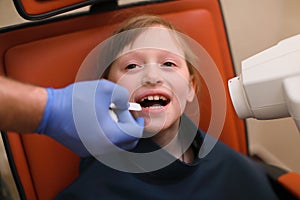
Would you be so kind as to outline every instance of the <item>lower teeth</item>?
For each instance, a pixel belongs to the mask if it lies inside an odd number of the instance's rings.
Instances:
[[[152,105],[154,106],[150,106],[149,109],[159,109],[163,107],[164,106],[158,105]]]

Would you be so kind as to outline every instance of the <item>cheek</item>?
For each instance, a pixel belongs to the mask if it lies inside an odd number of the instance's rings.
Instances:
[[[109,80],[116,83],[117,84],[126,88],[129,92],[130,96],[139,86],[139,77],[137,76],[132,76],[124,74],[116,74],[112,76],[109,76],[108,78]]]
[[[180,108],[180,111],[183,112],[187,103],[188,100],[189,102],[190,96],[190,85],[187,78],[181,75],[176,75],[178,76],[171,76],[167,79],[170,85],[173,92],[174,98],[174,104]]]
[[[177,106],[180,106],[180,110],[183,112],[187,103],[187,99],[188,93],[187,94],[188,88],[188,86],[186,82],[181,82],[181,84],[178,84],[175,90],[174,91],[174,92],[176,96],[177,101],[179,105]]]
[[[171,86],[174,93],[177,97],[179,99],[184,101],[188,100],[186,98],[190,90],[189,77],[190,76],[185,74],[179,73],[175,73],[173,74],[165,74],[165,79]]]

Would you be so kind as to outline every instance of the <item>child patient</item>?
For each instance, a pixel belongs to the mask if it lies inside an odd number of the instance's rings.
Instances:
[[[109,65],[105,70],[102,77],[118,84],[128,89],[130,96],[129,101],[139,103],[142,107],[142,111],[132,111],[134,118],[143,117],[145,122],[144,135],[135,148],[128,152],[122,151],[108,154],[96,159],[92,157],[82,159],[79,178],[57,195],[56,199],[157,199],[252,199],[277,199],[264,172],[253,162],[246,157],[234,151],[221,142],[216,141],[214,148],[204,157],[198,156],[205,137],[210,137],[195,126],[193,122],[184,113],[187,104],[193,101],[199,85],[197,74],[192,64],[195,56],[188,46],[170,23],[156,16],[144,15],[128,19],[116,32],[121,38],[113,38],[106,45],[106,55],[113,57],[112,63],[108,61]]]

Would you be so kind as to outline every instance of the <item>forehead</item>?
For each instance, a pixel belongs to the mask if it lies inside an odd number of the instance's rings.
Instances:
[[[149,27],[137,30],[133,30],[132,34],[139,35],[133,40],[133,41],[124,47],[122,51],[120,52],[119,56],[135,51],[145,49],[155,49],[160,50],[164,52],[169,52],[173,54],[177,55],[181,57],[184,57],[184,51],[179,41],[179,36],[177,32],[170,29],[164,27],[160,25],[156,25],[156,26]],[[140,31],[140,33],[138,34],[137,33],[133,31]]]

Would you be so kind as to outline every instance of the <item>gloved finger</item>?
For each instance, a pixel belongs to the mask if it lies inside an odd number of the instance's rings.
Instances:
[[[115,112],[118,118],[118,121],[121,123],[134,123],[136,122],[134,118],[128,109],[124,110],[121,110],[117,109],[116,111],[115,109]]]
[[[116,84],[112,92],[111,101],[113,103],[116,105],[117,109],[123,110],[127,110],[129,106],[129,94],[127,89],[123,87]]]
[[[96,105],[101,105],[100,107],[102,111],[108,110],[111,103],[112,97],[111,99],[114,90],[116,86],[116,84],[110,81],[103,79],[96,82],[98,83],[96,90],[95,97],[95,101]]]
[[[144,118],[140,117],[135,119],[137,123],[139,126],[144,127]]]
[[[114,83],[105,79],[101,79],[96,82],[97,84],[94,99],[95,97],[94,102],[96,107],[96,111],[98,114],[101,113],[101,115],[106,114],[106,113],[109,114],[110,104],[111,106],[112,100],[112,96],[115,90],[118,86]],[[90,88],[86,88],[86,90],[93,89],[92,87]],[[114,114],[113,112],[110,113]],[[118,92],[118,90],[115,91]]]
[[[136,122],[136,120],[128,110],[123,110],[125,111],[117,110],[116,113],[118,117],[118,126],[122,131],[128,135],[138,138],[142,137],[144,127],[144,123],[142,118],[141,120],[140,117]]]
[[[140,117],[135,119],[132,115],[128,110],[124,110],[126,111],[116,111],[116,113],[118,120],[119,123],[128,124],[132,123],[133,126],[134,124],[141,127],[144,127],[144,118]]]
[[[98,84],[95,99],[96,105],[101,105],[100,108],[103,111],[108,111],[109,107],[111,103],[114,103],[118,110],[119,109],[124,110],[128,108],[129,107],[128,98],[129,100],[129,95],[127,89],[123,87],[105,79],[98,80]]]

